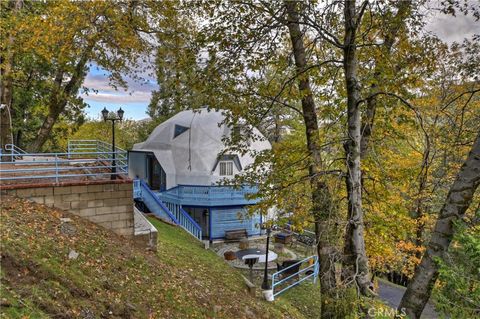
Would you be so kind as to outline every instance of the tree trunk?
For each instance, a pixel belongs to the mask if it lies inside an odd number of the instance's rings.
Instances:
[[[34,153],[39,152],[41,148],[46,141],[54,125],[67,103],[66,96],[63,95],[62,84],[64,72],[60,70],[57,73],[54,82],[54,87],[53,91],[50,95],[50,97],[48,109],[48,113],[41,126],[34,141],[32,141],[28,147],[28,151]]]
[[[379,85],[377,84],[383,81],[381,68],[377,63],[375,66],[373,78],[373,82],[370,87],[369,97],[367,97],[366,102],[365,116],[362,124],[361,157],[362,159],[366,157],[368,150],[369,143],[373,130],[374,122],[378,99]],[[411,0],[398,1],[398,7],[396,15],[391,20],[386,28],[383,46],[382,47],[384,57],[388,58],[390,55],[394,44],[398,36],[398,34],[404,24],[406,19],[410,13],[412,4]]]
[[[367,97],[366,102],[365,116],[362,121],[361,129],[360,158],[362,160],[367,156],[369,147],[370,138],[372,134],[377,106],[379,88],[378,83],[381,83],[383,74],[377,63],[374,71],[373,82],[370,87],[369,97]],[[384,42],[383,46],[384,56],[388,57],[391,52],[399,31],[411,9],[411,0],[407,0],[398,2],[398,11],[389,24],[385,32]],[[353,207],[349,200],[348,207],[348,216],[349,222],[347,223],[344,247],[344,253],[345,263],[352,266],[345,269],[343,276],[347,278],[354,276],[355,270],[353,266],[356,262],[356,255],[354,251],[353,238],[354,237],[355,223],[350,222],[353,215],[352,209]],[[351,179],[347,178],[346,182],[347,195],[350,199],[353,187]],[[362,173],[362,186],[364,173]],[[348,153],[348,148],[346,147],[346,153]]]
[[[67,84],[62,89],[62,83],[64,72],[61,70],[58,71],[55,79],[55,88],[50,96],[49,107],[49,111],[40,128],[37,133],[36,139],[32,142],[30,144],[27,149],[31,152],[38,152],[47,140],[55,123],[56,123],[60,115],[64,111],[69,99],[70,98],[77,93],[86,75],[85,68],[87,62],[94,45],[90,44],[85,50],[77,64],[75,70]]]
[[[427,141],[426,146],[423,153],[423,159],[420,173],[418,179],[418,186],[417,197],[415,200],[414,218],[416,219],[415,245],[420,248],[423,244],[423,239],[422,239],[425,226],[424,217],[424,195],[427,187],[427,183],[429,170],[430,160],[429,156],[430,152],[430,144],[427,135]],[[419,259],[421,256],[421,251],[417,249],[416,254]]]
[[[12,76],[12,72],[14,60],[14,55],[12,47],[14,44],[15,38],[11,35],[9,35],[5,50],[5,60],[0,63],[2,66],[0,70],[1,78],[0,91],[0,101],[1,105],[0,110],[0,148],[3,148],[7,144],[13,144],[12,115],[13,85]],[[21,9],[23,4],[23,0],[16,0],[13,5],[12,11],[12,15],[16,15]]]
[[[446,253],[454,235],[454,222],[462,220],[466,211],[471,203],[475,192],[480,183],[480,132],[466,160],[459,171],[453,184],[450,189],[443,207],[436,222],[432,235],[423,257],[420,263],[417,267],[413,278],[408,286],[399,306],[399,311],[404,310],[411,319],[418,319],[430,297],[433,287],[438,276],[438,266],[434,259],[444,259]]]
[[[356,53],[356,31],[361,17],[357,17],[356,10],[355,1],[344,1],[344,8],[345,29],[344,44],[344,67],[347,95],[347,140],[344,146],[346,151],[347,165],[347,190],[349,190],[348,199],[349,212],[348,213],[348,224],[350,225],[351,233],[346,244],[351,250],[352,255],[347,259],[350,267],[354,269],[353,275],[361,293],[365,295],[370,295],[370,284],[368,260],[366,253],[364,238],[364,227],[362,203],[362,191],[360,147],[361,145],[361,117],[359,105],[360,97],[360,87],[358,82],[357,73],[358,63]]]
[[[322,318],[327,318],[335,315],[327,312],[323,301],[328,300],[327,296],[330,295],[336,286],[335,277],[334,260],[332,254],[334,250],[328,239],[329,235],[333,230],[328,228],[331,211],[333,207],[329,190],[327,185],[320,175],[322,164],[322,160],[320,150],[320,140],[318,122],[315,103],[311,89],[309,78],[305,73],[307,66],[306,56],[302,33],[300,27],[298,3],[294,1],[285,1],[287,12],[288,20],[287,24],[289,31],[297,73],[298,77],[298,84],[299,90],[303,96],[301,100],[303,117],[305,125],[308,152],[312,153],[309,168],[310,183],[311,187],[312,213],[315,220],[315,228],[317,240],[317,248],[320,264],[320,276],[321,290],[325,297],[322,300]]]

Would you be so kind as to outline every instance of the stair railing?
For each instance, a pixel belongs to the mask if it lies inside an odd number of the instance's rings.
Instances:
[[[148,205],[145,201],[146,197],[154,200],[156,205],[161,209],[163,213],[167,215],[174,223],[178,225],[184,229],[189,233],[196,238],[201,241],[202,239],[202,229],[194,219],[179,205],[174,203],[164,202],[151,190],[144,180],[134,180],[134,197],[143,199],[144,203]],[[150,211],[154,208],[149,207]]]
[[[155,194],[148,186],[143,180],[140,180],[141,189],[142,193],[141,194],[144,201],[145,202],[146,197],[153,200],[157,207],[161,209],[161,211],[171,219],[175,224],[179,224],[178,220],[177,219],[173,214],[164,204]],[[154,208],[146,206],[151,210]],[[156,212],[151,212],[154,213]]]
[[[5,147],[5,151],[10,153],[12,161],[13,160],[17,158],[21,158],[26,152],[22,149],[14,144],[5,144],[4,149]],[[18,157],[16,156],[17,154],[18,156]]]
[[[189,232],[195,237],[200,240],[202,240],[202,230],[200,226],[198,224],[181,206],[179,210],[182,215],[182,217],[183,225],[180,225],[184,228]]]

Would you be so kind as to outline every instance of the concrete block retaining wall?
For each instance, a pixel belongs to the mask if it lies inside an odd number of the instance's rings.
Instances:
[[[74,184],[52,185],[37,185],[33,184],[25,185],[10,185],[1,187],[1,193],[28,199],[38,203],[68,211],[76,215],[80,216],[106,228],[111,230],[120,235],[130,237],[134,235],[133,193],[133,185],[131,180],[118,180],[114,181],[89,182]]]

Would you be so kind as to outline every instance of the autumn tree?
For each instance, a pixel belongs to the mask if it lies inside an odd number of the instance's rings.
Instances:
[[[2,44],[0,58],[0,75],[1,79],[0,90],[0,147],[4,148],[4,145],[13,143],[12,122],[13,80],[14,48],[15,39],[16,35],[9,28],[9,24],[1,24],[1,40]],[[1,20],[5,19],[7,15],[12,17],[13,21],[20,18],[20,14],[23,4],[22,0],[1,2]]]
[[[310,84],[309,76],[305,73],[308,67],[306,52],[304,45],[304,40],[300,26],[300,16],[298,12],[297,2],[285,1],[287,17],[286,23],[288,28],[292,45],[292,51],[295,62],[299,93],[302,97],[301,101],[303,118],[305,125],[305,133],[307,144],[307,149],[311,156],[310,163],[308,168],[311,192],[312,212],[314,219],[318,253],[321,271],[321,288],[325,298],[324,303],[329,301],[328,296],[330,296],[336,287],[335,271],[334,260],[331,255],[334,251],[329,240],[329,229],[332,225],[329,220],[332,212],[332,199],[328,185],[322,177],[322,173],[324,165],[322,160],[317,109]],[[327,305],[322,305],[322,317],[334,316],[332,314],[328,314]]]
[[[480,183],[480,134],[478,134],[469,154],[457,175],[457,176],[450,189],[444,204],[440,212],[425,252],[420,263],[415,272],[414,276],[405,293],[398,308],[406,310],[407,315],[411,318],[419,318],[427,302],[438,276],[439,265],[435,259],[445,260],[445,256],[455,233],[454,223],[462,220],[473,199],[474,194]]]
[[[141,70],[144,58],[149,52],[151,41],[150,32],[160,32],[163,19],[161,18],[168,9],[169,3],[160,4],[153,2],[143,3],[126,1],[114,2],[87,2],[81,3],[66,1],[51,1],[43,3],[28,2],[22,8],[22,14],[16,16],[13,9],[2,20],[2,24],[10,31],[10,38],[15,39],[9,46],[15,57],[18,88],[13,87],[13,92],[22,88],[24,80],[28,80],[28,74],[24,68],[26,60],[30,61],[29,65],[34,69],[42,69],[46,72],[34,72],[35,76],[41,76],[41,97],[38,101],[42,106],[41,123],[36,127],[37,132],[27,146],[30,151],[39,151],[51,135],[52,130],[61,117],[68,114],[81,112],[85,105],[78,96],[87,72],[93,63],[102,68],[108,73],[110,82],[115,87],[126,87],[125,76],[129,75],[137,79],[137,71]],[[19,109],[19,116],[22,107],[14,102],[14,107]]]
[[[280,221],[293,220],[299,229],[315,225],[319,242],[319,259],[325,258],[321,272],[323,293],[326,297],[338,283],[330,280],[332,267],[340,258],[342,245],[345,285],[358,288],[362,294],[370,294],[369,262],[373,260],[376,269],[388,269],[397,265],[411,275],[421,253],[422,243],[429,236],[430,218],[426,218],[438,203],[435,190],[443,189],[454,167],[442,165],[440,153],[454,146],[446,142],[453,136],[446,134],[454,112],[461,110],[461,102],[442,109],[454,93],[441,90],[443,77],[438,77],[442,65],[437,65],[445,49],[435,37],[421,34],[424,26],[419,2],[403,1],[391,6],[379,1],[330,1],[319,6],[315,1],[255,2],[218,2],[198,2],[192,6],[202,23],[198,30],[205,36],[198,45],[197,59],[201,51],[209,68],[203,72],[216,74],[212,81],[201,85],[202,92],[212,95],[212,107],[228,109],[227,122],[234,125],[241,118],[254,125],[267,128],[286,126],[285,134],[273,129],[273,149],[270,153],[256,154],[259,161],[272,169],[262,171],[260,163],[239,179],[239,183],[260,183],[261,208],[265,211],[269,205],[278,207]],[[464,123],[461,136],[472,134],[474,114],[470,114],[463,119],[457,116],[452,122]],[[242,143],[254,137],[246,130],[240,141],[230,141],[229,149],[243,152]],[[202,78],[197,72],[191,73],[175,66],[174,79],[176,71]],[[468,83],[464,82],[455,91],[460,94]],[[343,243],[337,234],[345,228]],[[455,147],[455,157],[464,150]],[[325,308],[324,317],[334,315]],[[345,187],[338,187],[338,181],[343,179]],[[447,163],[453,163],[454,159],[447,156]],[[183,97],[172,90],[178,100]]]
[[[201,94],[201,84],[200,79],[202,67],[202,63],[200,54],[199,35],[196,30],[197,26],[190,18],[187,14],[180,14],[182,10],[182,4],[178,3],[169,18],[169,23],[162,32],[156,35],[157,41],[155,67],[156,77],[159,84],[159,89],[154,91],[147,112],[152,118],[160,118],[165,119],[184,109],[204,106],[205,102],[205,98]]]

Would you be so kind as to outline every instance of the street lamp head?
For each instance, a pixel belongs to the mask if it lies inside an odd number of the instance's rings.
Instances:
[[[107,121],[109,112],[106,108],[105,106],[104,109],[101,111],[102,115],[103,118],[105,122]]]
[[[125,110],[122,110],[121,106],[120,108],[117,112],[117,113],[119,120],[122,120],[123,119],[124,111]]]

